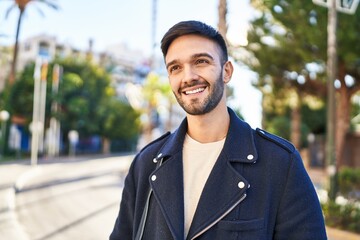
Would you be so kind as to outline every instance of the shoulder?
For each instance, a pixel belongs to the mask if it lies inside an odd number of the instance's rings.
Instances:
[[[140,151],[138,155],[142,155],[145,151],[145,153],[152,152],[152,151],[157,152],[161,147],[167,139],[171,134],[170,132],[166,132],[166,133],[154,140],[149,143],[143,147]]]
[[[172,135],[168,132],[166,133],[160,137],[152,141],[142,148],[136,155],[131,165],[129,173],[130,172],[134,172],[132,173],[139,177],[144,176],[148,176],[149,172],[147,171],[152,171],[153,167],[155,166],[153,160],[155,158],[156,158],[159,150],[163,145],[170,135]]]
[[[290,153],[292,153],[296,152],[296,149],[292,143],[285,139],[276,135],[270,133],[262,129],[256,128],[256,130],[255,130],[258,136],[265,140],[276,144],[276,145]]]
[[[170,132],[166,132],[166,133],[154,140],[149,143],[143,147],[139,153],[141,153],[145,151],[148,151],[154,149],[155,151],[158,147],[162,146],[162,145],[171,134]]]

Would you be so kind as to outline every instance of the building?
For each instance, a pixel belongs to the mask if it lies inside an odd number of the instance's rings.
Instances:
[[[5,86],[5,82],[10,72],[10,64],[12,60],[12,48],[7,46],[0,46],[0,91],[2,91],[3,90]]]

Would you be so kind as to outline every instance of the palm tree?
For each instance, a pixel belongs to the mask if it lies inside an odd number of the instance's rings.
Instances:
[[[12,85],[15,79],[16,69],[18,50],[19,34],[21,26],[22,18],[26,8],[27,7],[29,3],[36,2],[42,3],[47,5],[47,6],[56,10],[58,9],[58,5],[53,2],[57,0],[11,0],[14,2],[9,8],[6,13],[6,18],[7,18],[9,14],[13,9],[17,7],[20,11],[17,24],[16,33],[15,44],[13,54],[13,60],[11,64],[11,69],[9,79],[9,84]],[[38,9],[41,14],[43,15],[42,10]]]

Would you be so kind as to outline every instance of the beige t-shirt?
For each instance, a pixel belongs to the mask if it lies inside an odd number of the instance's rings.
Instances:
[[[215,163],[224,145],[225,139],[216,142],[208,143],[203,144],[193,139],[188,135],[186,135],[183,148],[184,193],[184,214],[185,224],[184,228],[185,236],[187,236],[192,220],[196,210],[197,206],[199,200],[204,186]]]

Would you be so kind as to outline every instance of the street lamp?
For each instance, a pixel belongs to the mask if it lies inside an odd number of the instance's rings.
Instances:
[[[1,131],[1,153],[0,153],[2,158],[4,155],[6,139],[6,125],[8,118],[9,120],[10,115],[8,111],[4,110],[0,111]]]

